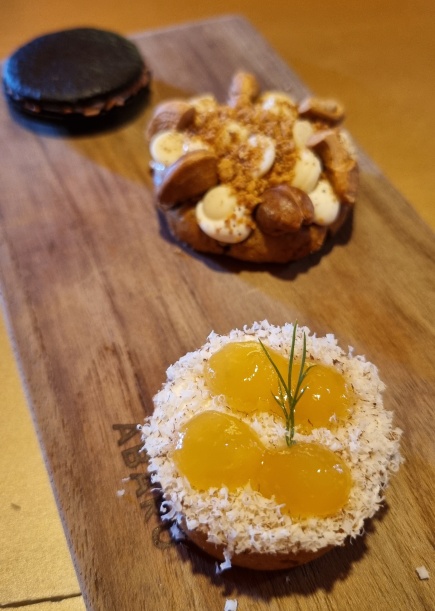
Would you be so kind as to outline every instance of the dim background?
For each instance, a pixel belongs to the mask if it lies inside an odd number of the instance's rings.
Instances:
[[[222,0],[218,1],[204,0],[66,0],[0,0],[0,57],[4,58],[18,46],[35,36],[54,29],[86,25],[115,29],[123,35],[211,17],[221,14],[242,14],[255,26],[316,95],[337,97],[345,104],[347,111],[347,125],[357,141],[427,222],[435,227],[435,214],[432,203],[435,184],[433,135],[435,131],[435,76],[435,2],[431,0],[397,0],[393,3],[380,0],[351,1],[335,0]]]

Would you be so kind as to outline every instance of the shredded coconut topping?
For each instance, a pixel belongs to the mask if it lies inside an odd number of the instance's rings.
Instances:
[[[186,478],[178,473],[171,456],[179,428],[197,413],[210,409],[230,413],[223,396],[212,396],[206,386],[203,373],[205,361],[228,342],[251,341],[258,338],[288,359],[294,325],[289,323],[279,328],[263,320],[221,336],[213,332],[201,348],[182,357],[167,370],[167,380],[154,398],[155,411],[141,428],[152,480],[161,484],[164,498],[162,517],[207,534],[207,541],[225,547],[225,560],[218,569],[223,570],[231,565],[231,555],[248,551],[264,553],[315,551],[328,546],[342,545],[348,537],[355,537],[362,533],[364,521],[374,515],[381,505],[391,474],[397,471],[402,461],[399,449],[401,430],[393,426],[393,414],[383,408],[382,393],[385,387],[379,377],[377,368],[362,356],[354,356],[352,347],[345,353],[338,345],[333,334],[319,338],[306,327],[297,327],[296,356],[302,354],[303,334],[306,333],[307,355],[313,360],[337,368],[352,387],[356,396],[356,403],[349,419],[332,430],[317,428],[308,435],[295,434],[295,440],[319,443],[333,451],[343,459],[350,469],[353,483],[348,503],[340,512],[329,518],[309,518],[298,521],[283,513],[275,501],[264,497],[248,485],[231,493],[226,487],[212,488],[205,492],[193,489]],[[254,428],[265,447],[285,448],[284,423],[270,413],[238,414],[231,412]]]
[[[420,566],[415,569],[420,580],[426,580],[430,578],[430,575],[428,571],[425,566]]]

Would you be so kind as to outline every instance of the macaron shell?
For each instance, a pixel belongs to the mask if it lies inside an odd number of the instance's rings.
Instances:
[[[125,38],[115,33],[91,28],[77,28],[44,35],[33,40],[18,49],[7,61],[4,68],[3,77],[6,93],[15,100],[21,99],[38,103],[65,104],[87,103],[114,94],[131,86],[141,77],[144,69],[144,61],[135,45]]]

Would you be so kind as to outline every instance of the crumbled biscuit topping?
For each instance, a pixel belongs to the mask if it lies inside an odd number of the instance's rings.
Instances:
[[[189,135],[199,137],[211,147],[218,158],[218,169],[220,181],[231,185],[238,195],[239,203],[251,210],[260,202],[262,193],[268,188],[284,183],[291,183],[294,174],[293,170],[297,156],[293,140],[290,136],[297,116],[296,107],[290,116],[277,120],[277,116],[272,112],[253,104],[248,106],[232,107],[228,105],[219,105],[205,113],[196,115],[194,124],[185,132]],[[255,170],[261,159],[262,153],[260,149],[250,146],[245,142],[240,142],[239,134],[227,132],[227,125],[234,122],[240,124],[251,134],[263,134],[271,138],[275,144],[275,161],[271,170],[266,177],[254,178]]]
[[[354,203],[357,189],[358,167],[349,143],[341,137],[342,131],[338,126],[343,117],[341,106],[313,99],[304,107],[285,92],[269,91],[259,94],[259,87],[252,74],[236,73],[231,84],[227,102],[220,104],[211,94],[185,100],[173,100],[158,106],[147,128],[158,203],[166,209],[186,202],[195,206],[211,190],[220,185],[226,185],[237,199],[238,207],[242,212],[236,225],[244,228],[237,232],[233,231],[234,219],[228,218],[228,222],[212,223],[213,219],[202,222],[197,218],[198,225],[205,234],[219,242],[236,243],[245,241],[254,230],[273,236],[298,232],[304,224],[312,224],[328,227],[347,215],[340,215],[341,206],[349,206]],[[315,192],[315,200],[306,199],[305,204],[311,208],[310,221],[306,215],[300,215],[300,223],[297,227],[281,222],[281,215],[290,206],[297,207],[300,199],[287,191],[280,191],[280,204],[275,203],[273,219],[268,213],[257,216],[258,207],[269,208],[268,192],[277,187],[294,187],[309,197]],[[183,161],[190,150],[205,150],[214,157],[216,171],[210,174],[208,181],[200,180],[200,168],[196,174],[186,158],[186,167],[183,173]],[[315,188],[324,180],[332,189],[325,189],[320,200]],[[177,177],[170,169],[177,163]],[[174,160],[169,165],[167,151]],[[168,202],[168,190],[174,197]],[[260,221],[267,217],[266,226]]]

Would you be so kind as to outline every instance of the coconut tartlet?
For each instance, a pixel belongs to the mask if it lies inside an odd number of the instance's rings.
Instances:
[[[152,481],[162,488],[162,520],[173,522],[196,544],[221,562],[220,569],[229,568],[233,565],[262,570],[290,568],[307,562],[361,534],[366,520],[374,516],[382,504],[391,474],[397,471],[402,461],[399,445],[402,431],[393,425],[393,413],[384,409],[382,395],[385,388],[375,365],[367,361],[364,356],[355,356],[351,347],[347,352],[340,348],[333,334],[318,337],[307,328],[288,323],[280,328],[263,321],[231,331],[228,335],[210,334],[205,344],[195,352],[189,352],[168,368],[166,381],[154,398],[154,411],[141,428]],[[307,431],[296,425],[292,444],[314,444],[333,452],[350,472],[351,484],[346,504],[332,515],[324,517],[295,517],[286,512],[283,503],[262,495],[250,481],[234,490],[225,485],[199,489],[191,485],[188,478],[180,471],[174,458],[181,431],[195,416],[207,411],[230,415],[247,424],[267,451],[280,452],[286,450],[286,425],[284,419],[272,413],[255,411],[248,414],[231,410],[225,395],[212,393],[206,379],[205,368],[213,355],[232,342],[254,342],[260,340],[269,349],[288,359],[293,344],[294,358],[301,358],[306,341],[306,356],[311,363],[324,365],[339,372],[351,390],[352,399],[348,417],[331,427],[314,427]]]

